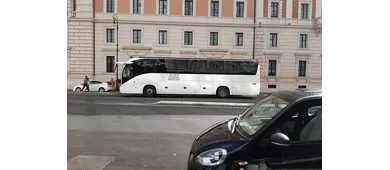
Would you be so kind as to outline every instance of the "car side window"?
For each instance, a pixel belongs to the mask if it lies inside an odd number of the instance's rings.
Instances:
[[[89,83],[94,84],[101,84],[101,82],[97,81],[92,81]]]
[[[319,102],[310,102],[298,105],[294,108],[292,108],[282,120],[276,126],[274,130],[269,133],[269,136],[275,133],[282,133],[288,136],[291,142],[299,142],[317,140],[321,140],[322,132],[322,104],[319,100]]]

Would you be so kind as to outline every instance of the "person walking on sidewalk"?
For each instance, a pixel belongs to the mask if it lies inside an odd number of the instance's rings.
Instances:
[[[83,92],[85,87],[86,89],[87,87],[87,91],[89,91],[89,78],[86,76],[85,76],[82,90]]]
[[[113,78],[111,78],[110,82],[113,90],[115,90],[115,82]]]

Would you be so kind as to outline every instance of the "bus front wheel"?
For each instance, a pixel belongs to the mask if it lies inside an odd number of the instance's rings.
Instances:
[[[226,87],[219,87],[217,90],[216,94],[218,98],[228,98],[230,96],[230,92],[228,88]]]
[[[156,88],[154,86],[148,85],[149,86],[145,86],[143,90],[143,95],[146,97],[155,97],[156,93]]]

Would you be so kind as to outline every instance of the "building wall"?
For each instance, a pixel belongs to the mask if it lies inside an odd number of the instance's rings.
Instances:
[[[236,2],[242,0],[220,0],[219,11],[220,17],[210,17],[210,0],[194,0],[194,16],[184,16],[184,0],[168,0],[168,15],[158,15],[158,0],[142,0],[141,14],[133,14],[133,0],[114,0],[117,5],[115,9],[119,19],[119,61],[123,61],[133,56],[203,57],[224,58],[253,58],[253,29],[256,25],[255,58],[261,61],[261,71],[262,92],[268,92],[283,89],[295,89],[299,85],[305,85],[309,88],[321,88],[321,50],[321,26],[320,22],[322,0],[256,0],[256,24],[253,23],[255,0],[245,0],[244,18],[236,18]],[[108,80],[115,77],[115,73],[106,73],[106,56],[116,56],[116,43],[106,43],[106,28],[115,28],[113,21],[113,13],[107,13],[107,7],[106,0],[95,0],[95,18],[92,19],[93,10],[92,5],[93,0],[77,0],[76,16],[69,15],[70,7],[72,0],[68,0],[68,45],[70,62],[68,67],[70,72],[68,77],[69,81],[81,78],[86,75],[93,76],[93,70],[95,70],[94,79]],[[303,78],[297,78],[297,60],[307,60],[307,76]],[[300,32],[309,34],[309,48],[305,50],[298,49],[298,40]],[[268,77],[268,59],[277,59],[277,76]],[[300,3],[310,3],[309,20],[300,19]],[[269,32],[275,32],[279,34],[278,48],[268,48]],[[209,34],[212,30],[219,32],[219,44],[216,48],[209,46]],[[158,29],[168,30],[168,45],[162,45],[158,44]],[[141,44],[132,44],[132,29],[142,29]],[[184,31],[193,31],[194,42],[192,46],[184,46]],[[244,36],[244,47],[234,47],[235,32],[242,32]],[[279,2],[279,18],[271,18],[271,2]],[[93,47],[92,20],[96,24],[95,35],[95,69],[93,68]],[[268,89],[268,84],[277,85],[277,89]]]

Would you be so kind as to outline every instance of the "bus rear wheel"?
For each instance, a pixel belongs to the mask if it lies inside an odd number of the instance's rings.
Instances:
[[[216,94],[218,98],[228,98],[230,96],[230,92],[228,88],[226,87],[219,87],[217,90]]]
[[[155,97],[156,95],[156,88],[154,86],[148,85],[149,86],[145,86],[143,90],[143,95],[146,97]]]

